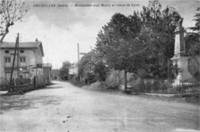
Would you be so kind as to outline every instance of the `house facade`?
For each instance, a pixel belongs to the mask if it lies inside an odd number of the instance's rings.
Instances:
[[[60,80],[60,70],[58,69],[52,69],[52,79],[55,80]]]
[[[47,63],[43,64],[43,73],[45,84],[50,84],[52,79],[52,65],[50,63]]]
[[[42,42],[41,42],[37,40],[33,42],[20,42],[19,45],[17,52],[17,56],[15,60],[14,67],[13,77],[14,79],[18,77],[23,78],[27,78],[31,79],[35,76],[37,76],[41,74],[42,70],[41,68],[43,63],[43,59],[44,53],[43,49]],[[12,67],[13,63],[15,48],[15,42],[2,42],[4,43],[0,43],[0,85],[4,85],[9,83]]]

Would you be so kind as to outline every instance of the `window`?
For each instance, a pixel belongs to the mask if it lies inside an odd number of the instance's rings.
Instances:
[[[26,58],[24,57],[20,57],[20,62],[24,63],[25,61],[26,63]]]
[[[9,57],[5,57],[5,63],[10,63],[11,62],[11,58]]]
[[[20,50],[20,53],[24,53],[24,50]]]
[[[9,50],[5,50],[5,53],[8,54],[9,52]]]

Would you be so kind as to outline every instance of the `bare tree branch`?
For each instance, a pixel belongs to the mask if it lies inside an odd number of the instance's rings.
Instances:
[[[25,4],[26,3],[19,0],[0,0],[0,42],[3,42],[4,39],[9,32],[9,28],[14,25],[17,21],[21,20],[26,13],[27,11]]]

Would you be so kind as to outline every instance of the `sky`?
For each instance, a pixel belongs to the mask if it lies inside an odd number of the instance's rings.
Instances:
[[[44,62],[53,64],[53,68],[60,68],[63,61],[77,62],[77,42],[80,46],[80,52],[88,52],[95,47],[96,38],[99,31],[101,30],[102,26],[109,22],[111,16],[115,13],[122,13],[126,15],[131,15],[134,10],[140,10],[143,6],[148,4],[148,0],[26,0],[27,6],[29,11],[28,12],[21,21],[17,22],[10,30],[10,33],[6,36],[5,41],[15,41],[16,36],[19,31],[20,35],[20,41],[35,41],[36,38],[43,43],[44,53]],[[164,9],[167,6],[174,7],[181,15],[184,19],[183,26],[185,27],[189,27],[194,25],[194,20],[195,11],[198,6],[200,7],[200,0],[159,0]],[[100,4],[112,4],[115,6],[111,7],[103,6]],[[132,6],[119,6],[119,4],[132,4]],[[79,4],[79,7],[75,6],[75,4]],[[98,7],[93,5],[101,5]],[[92,5],[94,6],[88,6],[88,4]],[[87,4],[87,6],[82,6],[85,5]]]

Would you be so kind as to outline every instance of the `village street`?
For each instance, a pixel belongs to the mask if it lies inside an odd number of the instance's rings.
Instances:
[[[44,89],[36,90],[23,95],[7,96],[0,96],[0,132],[183,132],[187,130],[187,132],[199,131],[199,106],[174,102],[170,102],[154,99],[150,99],[133,95],[127,95],[120,93],[108,93],[85,89],[82,89],[74,86],[69,83],[56,81],[54,84]]]

